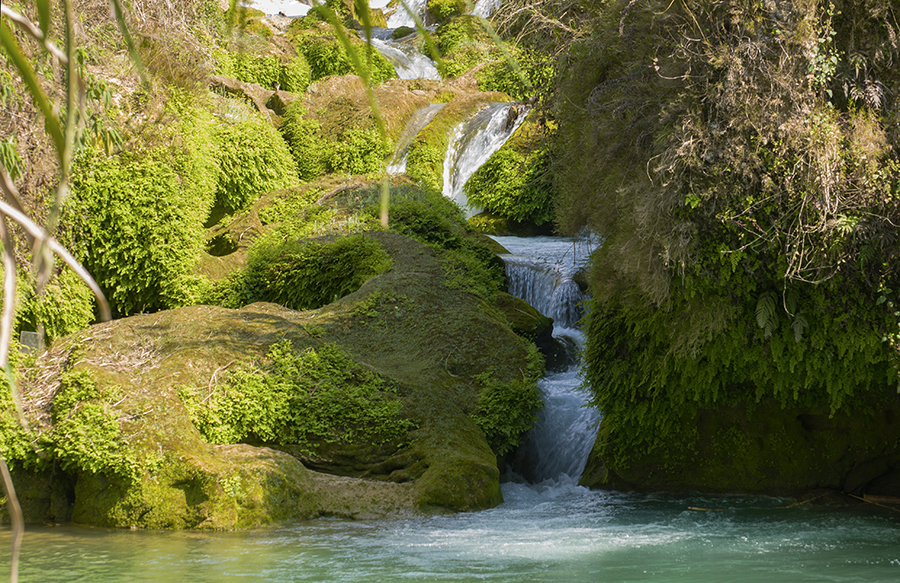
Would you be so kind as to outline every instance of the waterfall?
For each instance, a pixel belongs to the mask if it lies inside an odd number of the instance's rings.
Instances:
[[[405,8],[398,1],[396,10],[387,20],[388,28],[411,27],[415,27],[415,22],[413,18]],[[424,17],[427,0],[405,0],[406,6],[421,19]]]
[[[387,172],[392,175],[403,174],[406,170],[408,151],[411,144],[420,131],[426,127],[437,114],[445,107],[446,103],[433,103],[418,110],[406,125],[403,132],[398,141],[394,156],[391,163],[387,168]]]
[[[479,213],[481,209],[471,207],[464,191],[465,184],[469,179],[513,134],[525,118],[524,107],[520,104],[501,103],[486,107],[456,127],[451,134],[443,165],[443,195],[457,203],[465,212],[467,218]]]
[[[410,35],[411,39],[402,39],[394,41],[376,38],[371,38],[371,45],[383,55],[394,67],[400,79],[420,79],[418,78],[440,80],[441,76],[431,59],[419,52],[416,43],[417,36]],[[364,31],[359,33],[364,39]]]
[[[577,362],[564,370],[547,374],[538,384],[545,405],[534,428],[518,451],[511,465],[516,474],[534,483],[549,481],[573,483],[579,480],[594,441],[599,415],[595,409],[585,407],[585,395],[578,390],[580,383],[580,367]],[[511,253],[503,256],[510,286],[509,293],[525,300],[545,315],[554,318],[554,337],[580,347],[584,337],[576,328],[585,296],[573,279],[574,275],[585,267],[596,242],[592,237],[573,239],[554,237],[493,237]]]

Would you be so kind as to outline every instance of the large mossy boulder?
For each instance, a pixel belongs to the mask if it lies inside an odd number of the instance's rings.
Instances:
[[[534,352],[487,302],[452,286],[435,249],[394,233],[369,233],[391,258],[393,269],[369,279],[358,290],[317,310],[297,311],[266,302],[235,309],[198,305],[99,324],[58,342],[26,372],[22,385],[25,407],[45,454],[42,460],[25,445],[32,437],[6,423],[0,433],[9,444],[17,481],[30,484],[27,508],[30,520],[70,519],[86,524],[156,528],[241,528],[287,519],[321,516],[373,517],[401,513],[489,509],[502,501],[495,450],[511,430],[505,418],[534,419],[534,379],[540,371]],[[309,400],[327,390],[352,405]],[[334,420],[318,413],[342,406],[347,416]],[[377,387],[365,394],[359,387]],[[381,417],[364,416],[376,410]]]

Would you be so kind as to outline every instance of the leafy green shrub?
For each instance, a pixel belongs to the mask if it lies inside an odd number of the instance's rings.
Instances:
[[[314,119],[305,117],[306,109],[302,102],[298,100],[287,105],[281,129],[296,163],[301,180],[309,181],[327,172],[347,174],[362,174],[376,172],[382,168],[385,158],[392,153],[393,147],[389,140],[383,138],[376,128],[363,129],[354,127],[345,128],[335,136],[327,136],[322,133],[320,123]]]
[[[96,473],[123,478],[129,481],[137,481],[154,460],[144,460],[133,451],[122,437],[117,413],[106,402],[114,396],[101,393],[92,377],[87,371],[80,370],[65,373],[60,380],[60,388],[53,401],[53,432],[50,438],[50,449],[63,470]]]
[[[285,91],[300,93],[305,92],[310,82],[310,70],[305,58],[301,55],[296,57],[283,57],[275,55],[268,55],[262,56],[244,52],[237,52],[219,51],[216,55],[216,70],[218,74],[232,77],[245,82],[256,83],[270,89],[280,88]]]
[[[326,146],[323,142],[320,130],[320,124],[316,119],[304,117],[307,111],[301,100],[295,100],[287,105],[280,130],[289,147],[295,163],[300,180],[305,182],[310,181],[324,174],[326,166],[325,161],[328,155]]]
[[[443,77],[457,77],[479,64],[495,59],[498,54],[497,48],[482,27],[471,17],[461,17],[444,23],[435,31],[436,47],[442,58],[439,68]]]
[[[280,74],[280,89],[288,92],[301,93],[305,92],[311,81],[311,74],[309,66],[302,54],[297,56],[289,58],[287,63],[282,62],[282,66]]]
[[[297,52],[305,57],[310,67],[311,81],[317,81],[325,76],[355,74],[349,58],[343,46],[334,34],[328,32],[327,28],[323,29],[318,27],[311,31],[300,31],[292,37]],[[378,84],[389,78],[397,77],[393,66],[382,54],[351,34],[350,39],[354,50],[362,63],[368,67],[370,78],[373,83]]]
[[[530,222],[539,225],[553,221],[553,187],[549,177],[549,151],[545,149],[528,155],[523,155],[511,147],[505,146],[492,155],[490,159],[476,171],[465,185],[465,190],[470,203],[484,208],[487,212],[520,222]]]
[[[32,299],[31,311],[36,324],[43,325],[47,343],[52,342],[56,339],[87,327],[94,321],[94,312],[95,298],[89,287],[70,269],[66,268],[47,284],[41,297]]]
[[[265,237],[257,241],[249,252],[248,263],[244,271],[227,282],[220,301],[227,307],[237,307],[258,301],[274,302],[297,310],[317,308],[332,302],[356,290],[370,278],[391,269],[391,259],[375,240],[363,235],[352,235],[329,241],[280,241],[280,233]]]
[[[513,48],[512,55],[530,84],[531,88],[526,85],[515,70],[506,59],[501,58],[489,63],[475,74],[480,89],[484,91],[496,91],[505,93],[514,99],[520,100],[532,97],[535,92],[548,89],[551,85],[554,75],[553,63],[550,57],[536,52]]]
[[[529,344],[528,361],[528,370],[523,379],[504,384],[499,382],[491,372],[476,376],[476,382],[482,387],[477,410],[472,416],[484,433],[489,445],[497,456],[502,456],[520,445],[524,435],[531,430],[537,419],[537,413],[544,407],[536,381],[543,375],[543,359],[533,344]]]
[[[460,16],[466,14],[467,10],[466,0],[429,0],[427,4],[427,11],[437,23],[443,23],[454,17]]]
[[[219,176],[216,198],[217,205],[229,213],[246,207],[262,194],[273,190],[290,187],[297,184],[297,178],[292,157],[285,142],[274,128],[256,112],[250,113],[232,123],[223,123],[216,128],[215,137],[219,145]]]
[[[389,139],[383,137],[377,129],[366,130],[351,128],[341,133],[339,140],[331,148],[326,161],[326,166],[330,172],[354,175],[375,172],[382,168],[385,158],[392,153],[392,146]]]
[[[189,300],[194,285],[191,272],[203,249],[204,241],[202,225],[208,210],[194,198],[192,189],[182,186],[183,180],[175,171],[169,151],[158,149],[153,151],[109,157],[96,153],[87,153],[78,159],[73,170],[72,193],[65,210],[65,222],[68,226],[74,253],[102,287],[114,311],[124,314],[179,306]]]
[[[226,381],[209,393],[206,387],[194,390],[182,389],[181,394],[190,410],[195,424],[206,439],[213,443],[233,443],[249,440],[258,442],[296,445],[309,454],[315,441],[348,444],[379,444],[402,437],[413,427],[412,422],[399,416],[402,406],[395,389],[375,374],[359,366],[337,346],[329,344],[299,352],[286,340],[271,346],[264,364],[240,368],[229,373]]]

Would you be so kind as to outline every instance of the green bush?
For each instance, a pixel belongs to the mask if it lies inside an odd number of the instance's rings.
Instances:
[[[97,153],[86,153],[78,159],[73,169],[72,194],[66,206],[64,220],[68,227],[74,253],[103,289],[114,311],[121,314],[174,307],[188,302],[194,285],[191,272],[203,249],[204,237],[202,227],[207,211],[197,200],[192,189],[183,186],[184,179],[176,173],[169,151],[158,149],[149,152],[125,153],[111,158]]]
[[[328,344],[298,352],[289,341],[283,341],[271,347],[264,364],[245,367],[230,372],[226,381],[209,393],[206,386],[196,390],[182,389],[181,394],[191,413],[195,424],[207,441],[214,443],[233,443],[249,441],[299,446],[305,453],[310,454],[315,442],[350,444],[379,444],[402,437],[413,427],[412,422],[399,416],[402,404],[396,395],[396,389],[357,364],[337,346]]]
[[[499,382],[491,372],[476,376],[476,381],[481,387],[481,392],[476,413],[472,416],[484,433],[489,445],[497,456],[502,456],[520,445],[524,435],[532,429],[537,419],[537,413],[544,407],[536,381],[543,375],[544,369],[543,358],[533,344],[529,344],[528,361],[528,369],[523,379],[505,384]]]
[[[89,287],[71,269],[65,268],[47,284],[41,297],[32,299],[35,324],[43,325],[46,341],[50,343],[56,339],[87,327],[94,321],[95,298]]]
[[[328,151],[320,132],[321,125],[317,120],[305,117],[306,109],[301,100],[295,100],[287,105],[280,130],[288,145],[296,166],[298,175],[301,181],[307,182],[325,174],[326,162]]]
[[[279,232],[256,241],[249,252],[247,267],[238,275],[227,281],[221,293],[220,303],[227,307],[237,307],[258,301],[274,302],[296,310],[317,308],[332,302],[356,290],[370,278],[391,269],[391,259],[375,240],[363,235],[352,235],[329,241],[281,241]]]
[[[301,180],[309,181],[328,172],[354,175],[377,172],[382,169],[385,158],[393,152],[393,147],[389,140],[384,139],[376,128],[363,129],[354,127],[343,128],[336,136],[325,135],[321,130],[321,125],[317,120],[305,117],[306,109],[302,102],[298,100],[290,103],[287,107],[281,128],[281,132],[291,151]]]
[[[514,99],[519,100],[530,98],[536,93],[549,89],[553,81],[554,75],[553,62],[549,56],[530,51],[513,48],[511,52],[513,57],[530,84],[531,88],[527,86],[506,59],[501,58],[489,63],[477,72],[476,76],[480,89],[484,91],[496,91],[505,93]]]
[[[550,179],[549,160],[549,151],[545,149],[526,156],[509,147],[503,147],[492,155],[490,159],[476,171],[465,185],[465,190],[470,203],[482,207],[487,212],[519,222],[532,222],[538,226],[553,221],[553,186]]]
[[[256,112],[249,112],[235,121],[220,124],[215,131],[219,152],[219,177],[215,203],[229,213],[245,208],[261,195],[272,190],[291,187],[297,184],[297,176],[293,159],[287,145],[276,130]]]
[[[377,129],[366,130],[351,128],[342,132],[337,142],[331,147],[326,160],[327,169],[331,172],[353,175],[377,172],[383,168],[385,158],[393,153],[393,149],[390,140],[383,137]]]
[[[235,52],[219,51],[216,55],[216,72],[221,75],[232,77],[244,82],[255,83],[270,89],[280,88],[281,90],[298,93],[304,93],[310,84],[310,70],[305,58],[301,55],[294,57],[283,57],[275,55],[262,56],[244,52]]]
[[[356,74],[345,49],[336,36],[318,28],[312,31],[302,31],[292,37],[297,53],[305,56],[310,68],[311,80],[316,81],[329,75],[339,75]],[[389,78],[397,77],[393,66],[382,54],[351,34],[351,44],[359,59],[368,69],[372,83],[379,84]]]
[[[428,0],[427,5],[427,11],[437,23],[442,23],[447,21],[452,18],[463,15],[467,13],[467,5],[465,0]]]

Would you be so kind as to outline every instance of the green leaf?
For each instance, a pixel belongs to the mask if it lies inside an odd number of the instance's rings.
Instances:
[[[771,337],[774,331],[776,320],[776,311],[775,294],[772,292],[767,292],[760,296],[755,312],[758,325],[764,332],[764,336],[767,338]]]

